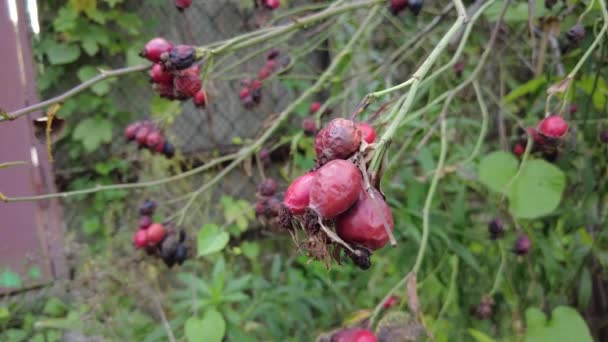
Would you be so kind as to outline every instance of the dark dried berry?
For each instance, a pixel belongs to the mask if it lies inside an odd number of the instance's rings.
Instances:
[[[301,125],[303,130],[305,134],[310,136],[315,135],[317,131],[317,127],[315,119],[312,117],[308,117],[303,119]]]
[[[169,159],[173,157],[175,153],[175,149],[173,145],[167,141],[166,140],[163,146],[162,153]]]
[[[566,32],[566,36],[569,41],[573,43],[577,43],[581,41],[584,38],[585,34],[585,29],[583,25],[579,23],[578,23],[573,26]]]
[[[505,231],[503,222],[498,218],[494,218],[494,219],[490,221],[488,225],[488,229],[490,236],[490,238],[494,240],[502,238],[504,235],[504,231]]]
[[[600,132],[599,137],[600,141],[604,143],[608,143],[608,129],[605,129]]]
[[[571,103],[569,106],[569,110],[568,108],[570,114],[576,114],[578,112],[578,108],[576,104],[575,103]]]
[[[401,11],[405,10],[408,6],[408,0],[391,0],[390,3],[389,7],[389,11],[394,15],[398,15]]]
[[[175,0],[175,4],[176,8],[180,11],[183,11],[192,5],[192,0]]]
[[[263,199],[258,199],[258,200],[255,205],[255,211],[256,217],[264,216],[266,213],[267,202],[267,198],[261,198]]]
[[[478,319],[482,320],[486,320],[492,317],[493,309],[494,302],[492,298],[487,296],[484,296],[479,304],[474,308],[473,313]]]
[[[175,234],[171,234],[164,239],[160,245],[160,255],[167,265],[167,266],[172,267],[176,250],[179,243],[177,236]]]
[[[458,78],[462,77],[462,74],[464,70],[465,64],[464,66],[464,62],[456,62],[453,67],[455,73]]]
[[[531,247],[531,241],[528,236],[524,233],[524,234],[519,235],[515,243],[513,251],[518,255],[527,255]]]
[[[151,200],[146,200],[144,201],[139,210],[141,216],[145,215],[149,216],[153,215],[155,210],[157,206],[156,202],[155,202]]]
[[[264,180],[258,185],[257,189],[259,193],[263,196],[273,196],[276,191],[278,187],[278,186],[277,182],[273,179],[268,178]]]
[[[171,50],[166,58],[165,63],[165,67],[170,70],[181,70],[189,68],[196,60],[196,51],[195,47],[188,45],[177,45]]]
[[[371,253],[367,248],[351,245],[354,251],[352,252],[345,248],[346,255],[353,261],[353,263],[357,266],[363,270],[368,270],[371,266]]]
[[[175,262],[179,265],[182,265],[185,260],[187,259],[188,253],[188,248],[182,243],[180,243],[177,247],[174,257]]]
[[[408,3],[408,7],[411,12],[415,15],[418,15],[421,10],[422,10],[423,4],[423,0],[409,0]]]
[[[267,165],[271,163],[271,154],[269,150],[265,148],[262,148],[259,153],[259,157],[261,162],[265,165]]]
[[[280,50],[277,48],[272,48],[268,53],[266,58],[268,59],[266,60],[273,60],[280,55]]]

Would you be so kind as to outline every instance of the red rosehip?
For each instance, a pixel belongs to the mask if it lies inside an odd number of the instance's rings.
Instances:
[[[333,120],[316,135],[314,146],[319,162],[324,163],[330,160],[337,159],[346,159],[359,149],[361,141],[361,132],[353,121],[342,118],[338,118]]]
[[[135,139],[136,135],[138,131],[142,126],[143,125],[139,122],[136,122],[129,125],[125,128],[125,138],[129,141]]]
[[[256,202],[255,206],[255,210],[256,216],[257,217],[265,215],[266,209],[266,205],[267,199],[263,198],[265,199],[260,199]]]
[[[271,59],[266,61],[265,67],[271,71],[271,72],[275,70],[277,65],[277,62],[273,59]]]
[[[312,102],[309,110],[310,114],[313,114],[319,111],[322,106],[323,105],[319,102]]]
[[[392,14],[397,15],[402,11],[406,9],[408,5],[408,0],[390,0],[389,10]]]
[[[185,99],[193,97],[202,89],[202,82],[199,75],[199,67],[193,67],[188,69],[187,69],[175,76],[174,81],[174,86],[177,99]]]
[[[538,126],[538,131],[547,136],[554,138],[560,138],[564,136],[567,132],[569,127],[567,122],[559,115],[552,115],[547,117],[540,122]]]
[[[532,243],[528,236],[524,233],[520,235],[519,235],[515,243],[513,251],[518,255],[524,255],[528,254],[529,251]]]
[[[372,250],[376,250],[383,247],[389,241],[389,237],[384,227],[384,221],[388,224],[390,229],[393,230],[394,224],[391,210],[378,191],[373,188],[369,190],[374,193],[375,203],[369,192],[362,190],[360,191],[357,202],[347,211],[336,219],[336,229],[339,236],[346,241],[360,244]]]
[[[239,94],[240,99],[243,100],[247,99],[250,95],[250,91],[249,88],[242,88]]]
[[[374,142],[376,138],[376,133],[374,128],[369,124],[365,122],[361,122],[357,124],[358,128],[361,132],[362,138],[365,141],[370,144]]]
[[[516,143],[513,148],[513,154],[518,157],[520,157],[525,151],[525,146],[521,143]]]
[[[191,6],[192,2],[192,0],[175,0],[175,5],[178,10],[182,11],[186,9]]]
[[[160,97],[165,98],[172,100],[175,99],[175,93],[173,84],[173,80],[171,83],[154,83],[152,87],[159,95]]]
[[[264,180],[258,185],[257,189],[260,194],[264,196],[273,196],[276,191],[278,187],[278,186],[277,182],[273,179],[268,178]]]
[[[173,46],[171,43],[163,38],[154,38],[144,45],[144,49],[140,52],[140,56],[147,59],[152,62],[157,63],[161,61],[161,56],[165,53],[167,53],[172,50]]]
[[[149,200],[145,200],[139,209],[139,211],[140,215],[144,216],[145,215],[149,216],[153,215],[155,210],[157,206],[156,202],[148,199]]]
[[[259,157],[262,163],[265,165],[269,164],[271,161],[271,155],[270,151],[266,148],[262,148],[259,153]]]
[[[148,135],[151,131],[150,127],[144,126],[138,130],[136,135],[135,138],[137,142],[140,146],[145,146],[147,141],[147,137]]]
[[[148,238],[146,230],[141,230],[141,229],[134,233],[133,238],[133,243],[136,248],[139,249],[146,247],[148,244]]]
[[[268,78],[271,75],[272,71],[271,69],[265,66],[261,68],[258,73],[258,79],[260,80],[264,80]]]
[[[574,103],[573,103],[569,105],[569,110],[570,114],[574,114],[578,112],[578,108],[576,104]]]
[[[398,298],[395,296],[390,296],[383,304],[383,308],[386,309],[388,309],[396,305],[398,301]]]
[[[302,128],[302,129],[306,135],[313,135],[317,132],[317,127],[315,119],[312,117],[308,117],[303,119],[301,124]]]
[[[161,132],[159,131],[152,131],[152,132],[148,134],[146,140],[146,144],[149,148],[153,149],[159,145],[163,145],[164,144],[164,140]]]
[[[317,170],[310,189],[310,200],[309,207],[315,211],[321,218],[332,218],[348,210],[357,200],[362,189],[362,177],[358,168],[352,163],[345,160],[337,159],[329,162]]]
[[[156,223],[155,223],[151,225],[145,231],[147,234],[147,239],[148,245],[153,246],[157,245],[160,242],[164,239],[166,233],[165,228],[162,224]]]
[[[273,60],[279,56],[280,54],[280,50],[277,48],[272,48],[268,53],[266,58],[268,59],[266,60]]]
[[[285,195],[283,203],[293,215],[298,215],[304,214],[309,205],[311,187],[316,174],[317,173],[313,171],[305,174],[295,179],[287,189]]]
[[[162,65],[158,64],[154,64],[149,73],[151,82],[156,83],[168,84],[172,83],[173,79],[173,78],[172,74],[164,69]]]
[[[264,5],[269,9],[273,10],[279,8],[280,4],[280,0],[265,0]]]
[[[151,217],[146,215],[142,216],[141,216],[139,220],[139,229],[147,229],[153,222]]]
[[[376,342],[378,341],[374,333],[369,330],[365,329],[357,328],[348,328],[340,331],[334,334],[331,338],[331,342]]]
[[[536,145],[543,145],[547,143],[546,139],[538,132],[538,130],[532,127],[529,127],[527,130],[528,133],[532,138]]]
[[[201,90],[196,93],[193,99],[193,101],[196,107],[203,108],[207,107],[206,106],[207,97],[205,91],[201,89]]]

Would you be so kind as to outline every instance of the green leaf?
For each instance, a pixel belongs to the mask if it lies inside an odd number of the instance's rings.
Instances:
[[[110,79],[95,83],[90,89],[97,95],[101,96],[105,95],[109,92],[111,88],[111,84],[117,80],[114,79]],[[78,78],[83,82],[88,80],[100,74],[99,73],[98,68],[91,66],[83,66],[78,71]]]
[[[77,21],[78,17],[78,13],[71,8],[67,6],[63,6],[58,12],[53,22],[53,27],[55,31],[59,32],[63,32],[72,30],[76,28]]]
[[[543,160],[529,160],[519,175],[514,181],[508,191],[509,207],[510,212],[515,216],[519,218],[537,218],[549,214],[556,209],[560,202],[566,183],[566,179],[565,175],[558,167]]]
[[[541,76],[533,79],[527,82],[512,90],[509,94],[505,96],[504,101],[508,103],[513,101],[523,96],[536,91],[547,82],[546,75]]]
[[[100,118],[88,118],[78,123],[73,132],[73,139],[81,141],[86,151],[89,152],[96,150],[103,143],[111,142],[112,136],[112,125],[110,121]]]
[[[468,329],[469,334],[478,342],[495,342],[495,340],[484,333],[480,331],[473,329]]]
[[[52,317],[59,317],[63,316],[67,313],[68,309],[66,305],[60,300],[58,298],[52,297],[46,302],[46,303],[44,307],[43,312],[45,315]]]
[[[205,224],[198,233],[197,241],[198,257],[203,256],[211,254],[222,250],[227,244],[229,240],[229,234],[224,231],[221,231],[220,228],[213,224]]]
[[[517,159],[510,153],[498,151],[485,156],[481,161],[479,167],[479,178],[480,182],[495,192],[502,193],[505,187],[517,173],[518,165]]]
[[[71,63],[75,61],[79,58],[80,54],[80,48],[74,44],[58,43],[54,41],[49,41],[46,45],[46,49],[45,51],[50,63],[53,65],[58,65]]]
[[[13,288],[20,288],[23,286],[21,278],[19,274],[11,271],[7,269],[1,273],[0,274],[0,287]]]
[[[191,317],[185,322],[185,334],[188,341],[221,342],[225,334],[226,324],[222,315],[216,309],[208,309],[202,319]]]
[[[585,321],[575,309],[565,306],[559,306],[552,311],[551,319],[547,320],[543,312],[536,308],[530,308],[526,310],[526,324],[528,328],[525,338],[525,342],[568,342],[572,341],[583,342],[591,342],[593,341],[587,325]]]
[[[18,329],[9,329],[5,331],[3,335],[7,342],[18,342],[25,341],[28,335],[26,331]]]

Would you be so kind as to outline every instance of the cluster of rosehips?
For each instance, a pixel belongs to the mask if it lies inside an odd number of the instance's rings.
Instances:
[[[376,188],[365,189],[363,177],[355,158],[349,159],[360,150],[362,143],[369,144],[375,141],[375,131],[368,123],[357,123],[341,117],[333,120],[317,134],[314,142],[318,168],[303,175],[294,180],[286,191],[283,204],[288,211],[285,218],[281,217],[281,224],[286,228],[292,227],[292,218],[301,223],[307,231],[319,231],[313,227],[319,224],[318,219],[327,220],[330,224],[334,224],[338,236],[353,248],[346,253],[362,268],[369,268],[369,254],[385,245],[389,239],[387,228],[393,230],[393,219],[391,210],[384,200],[383,196]]]
[[[277,182],[274,180],[269,178],[262,181],[257,187],[257,199],[255,207],[256,216],[259,218],[263,218],[269,220],[271,220],[278,217],[280,212],[281,204],[281,199],[276,193],[278,186]]]
[[[150,121],[146,120],[136,122],[129,125],[125,128],[125,138],[129,141],[136,141],[140,148],[148,148],[150,151],[163,154],[168,158],[172,158],[175,153],[175,149],[173,145],[165,139],[162,130]]]
[[[514,244],[513,248],[513,252],[518,255],[522,256],[527,255],[531,247],[531,241],[526,233],[521,233],[517,238]],[[494,218],[489,222],[488,227],[488,231],[491,239],[494,240],[500,239],[505,235],[505,230],[504,223],[498,218]]]
[[[389,0],[389,10],[392,14],[397,15],[402,11],[409,8],[414,15],[418,15],[421,10],[423,6],[423,0]]]
[[[285,61],[278,62],[278,58],[280,54],[280,50],[276,49],[272,49],[267,55],[265,64],[258,72],[257,79],[253,80],[245,80],[241,81],[241,89],[239,93],[239,97],[242,104],[246,109],[252,109],[261,103],[262,97],[262,82],[278,70]]]
[[[368,329],[358,328],[347,328],[339,331],[335,333],[331,336],[331,342],[377,342],[378,340],[374,333]]]
[[[152,217],[157,206],[155,202],[150,200],[146,200],[139,209],[140,214],[139,227],[133,237],[134,246],[138,249],[145,249],[148,254],[159,256],[165,263],[170,268],[176,264],[180,265],[187,259],[188,253],[188,249],[185,243],[186,235],[184,231],[180,231],[179,234],[173,229],[169,229],[160,223],[154,223]]]
[[[567,133],[569,128],[568,122],[558,115],[552,115],[545,118],[535,127],[529,127],[527,131],[534,141],[534,150],[542,152],[546,159],[553,160],[557,155],[557,148]],[[524,153],[526,145],[525,141],[520,141],[515,144],[513,148],[513,153],[519,157]]]
[[[199,59],[195,46],[181,45],[173,46],[173,44],[162,38],[154,38],[147,43],[140,54],[143,57],[154,63],[149,73],[151,82],[155,91],[162,97],[172,100],[178,100],[182,101],[192,98],[195,105],[202,108],[206,106],[207,98],[206,94],[202,88],[202,82],[200,78],[200,67],[194,63]]]

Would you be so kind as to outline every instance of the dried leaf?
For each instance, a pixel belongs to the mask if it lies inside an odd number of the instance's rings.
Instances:
[[[559,82],[550,86],[547,90],[547,94],[554,95],[559,93],[563,93],[569,88],[573,78],[567,77],[566,78]]]
[[[419,299],[417,295],[417,287],[416,274],[412,273],[408,274],[407,288],[407,292],[408,302],[411,309],[416,315],[421,315],[420,308],[420,304]]]
[[[12,161],[14,162],[10,162],[0,163],[0,169],[2,169],[10,167],[19,165],[23,165],[28,164],[27,162],[23,161]]]
[[[4,195],[1,193],[0,194],[0,201],[7,201],[8,198]]]

